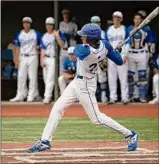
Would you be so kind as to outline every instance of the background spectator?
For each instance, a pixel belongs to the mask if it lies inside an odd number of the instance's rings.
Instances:
[[[77,29],[78,31],[78,28],[76,24],[77,23],[72,22],[70,16],[70,11],[67,9],[63,9],[61,13],[62,13],[63,19],[64,20],[60,22],[59,28],[60,32],[64,34],[66,38],[66,40],[65,44],[63,48],[61,48],[60,53],[60,72],[62,71],[62,67],[64,59],[67,57],[68,57],[68,51],[67,53],[68,47],[73,46],[77,45],[76,44],[76,40],[75,40]]]
[[[72,81],[75,76],[76,72],[76,65],[77,59],[75,55],[73,55],[73,53],[74,47],[69,47],[68,50],[69,58],[65,58],[63,65],[63,71],[59,78],[58,79],[60,91],[61,95],[65,89],[70,82]]]
[[[115,63],[108,59],[108,81],[110,93],[110,99],[109,104],[114,104],[117,100],[117,78],[119,77],[121,89],[121,96],[123,104],[127,104],[128,102],[128,89],[127,72],[128,68],[127,67],[127,56],[129,44],[126,44],[126,45],[122,47],[122,51],[121,53],[123,56],[124,64],[121,66],[116,65]],[[109,27],[106,33],[106,38],[108,41],[113,47],[115,49],[119,46],[121,42],[125,40],[129,35],[127,30],[126,27],[121,24],[121,23],[123,20],[123,14],[119,11],[117,11],[112,14],[113,19],[113,25]]]

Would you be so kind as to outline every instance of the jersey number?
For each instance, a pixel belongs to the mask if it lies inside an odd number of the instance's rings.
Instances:
[[[89,70],[92,74],[96,74],[95,73],[97,70],[97,63],[92,63],[94,64],[92,64],[89,66],[90,70]],[[100,61],[98,63],[100,65],[104,59]]]

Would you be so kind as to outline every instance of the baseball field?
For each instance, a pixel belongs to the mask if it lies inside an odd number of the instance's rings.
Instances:
[[[140,135],[139,149],[134,152],[127,152],[127,143],[121,134],[97,125],[93,125],[87,117],[85,112],[80,104],[75,104],[67,110],[57,129],[55,137],[52,143],[52,149],[48,151],[39,153],[30,154],[26,153],[26,149],[33,145],[41,136],[44,127],[53,104],[48,105],[44,105],[40,103],[19,103],[13,104],[4,102],[2,105],[2,164],[13,163],[23,164],[32,163],[42,163],[40,164],[49,163],[66,163],[71,164],[92,163],[96,164],[103,163],[107,163],[111,164],[116,163],[130,163],[134,164],[139,163],[147,164],[155,163],[159,163],[159,157],[158,155],[159,151],[158,142],[159,134],[158,105],[140,104],[130,104],[126,106],[120,104],[110,105],[100,104],[100,110],[128,128],[137,131]]]

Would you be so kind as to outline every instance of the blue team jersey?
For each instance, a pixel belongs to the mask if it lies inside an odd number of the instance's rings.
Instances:
[[[153,56],[153,60],[152,65],[153,68],[159,69],[159,54],[157,54]]]
[[[141,32],[143,36],[141,38],[142,41],[140,42],[142,42],[144,47],[145,43],[150,43],[148,42],[153,43],[154,39],[152,35],[152,32],[149,26],[145,26],[139,31]],[[131,32],[134,28],[134,25],[130,25],[128,28],[130,34]],[[133,40],[133,37],[132,38]]]
[[[63,66],[63,70],[61,71],[66,72],[74,71],[73,72],[75,73],[76,72],[77,62],[78,61],[73,61],[69,58],[66,58],[64,61]]]

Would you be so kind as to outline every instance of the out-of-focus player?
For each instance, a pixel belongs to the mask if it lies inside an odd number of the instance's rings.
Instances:
[[[68,50],[69,58],[65,58],[63,65],[63,70],[61,71],[63,71],[61,75],[58,79],[59,86],[60,90],[61,95],[62,94],[67,86],[74,78],[76,73],[76,68],[77,58],[74,54],[73,56],[73,52],[75,48],[76,47],[69,47]]]
[[[57,40],[58,43],[60,47],[62,47],[64,46],[65,38],[61,35],[59,35],[59,32],[54,30],[54,26],[55,22],[54,18],[50,17],[48,17],[45,22],[46,26],[46,32],[43,36],[41,40],[40,49],[41,47],[41,59],[40,64],[41,62],[41,66],[43,69],[43,77],[45,85],[45,89],[43,102],[47,104],[48,103],[51,101],[52,93],[55,82],[55,55],[56,57],[55,50],[55,41]]]
[[[108,87],[107,86],[107,59],[104,59],[106,60],[102,60],[104,61],[99,65],[97,75],[98,79],[97,79],[99,84],[100,90],[100,96],[101,102],[105,103],[107,102],[107,98],[106,93]],[[100,26],[101,28],[101,20],[99,16],[92,16],[90,22],[93,23],[94,23]],[[101,37],[104,41],[105,37],[105,31],[103,30],[101,30]]]
[[[60,53],[60,72],[62,72],[63,62],[66,57],[70,57],[68,55],[67,49],[68,51],[68,47],[73,46],[77,45],[76,44],[76,40],[75,39],[78,28],[76,23],[72,22],[70,19],[70,11],[67,9],[63,9],[61,13],[62,13],[63,19],[64,20],[60,22],[59,27],[60,33],[63,33],[65,35],[66,39],[65,43],[63,48],[61,48]]]
[[[38,78],[37,80],[38,72],[38,51],[40,43],[41,38],[41,34],[33,29],[31,29],[32,19],[29,17],[24,17],[22,20],[23,26],[23,30],[22,30],[16,34],[13,42],[14,42],[15,49],[14,52],[15,56],[14,57],[15,67],[18,68],[17,90],[17,92],[16,97],[10,100],[12,102],[22,101],[27,98],[27,101],[30,102],[34,101],[39,95],[38,86]],[[27,88],[27,75],[29,79],[29,91]]]
[[[153,86],[155,94],[155,98],[151,101],[150,100],[149,104],[155,104],[159,103],[159,54],[153,56],[153,61],[152,65],[154,74],[153,77]]]
[[[122,66],[119,66],[115,64],[115,63],[108,59],[108,81],[110,93],[110,99],[109,104],[114,104],[117,100],[117,78],[119,77],[121,89],[121,96],[123,104],[127,104],[129,100],[128,99],[128,84],[127,73],[128,69],[127,62],[127,55],[129,47],[129,43],[128,43],[122,47],[122,49],[121,53],[123,57],[124,63]],[[113,47],[114,48],[118,48],[118,47],[129,35],[129,33],[126,27],[120,23],[123,21],[123,14],[119,11],[117,11],[112,14],[113,19],[113,25],[108,28],[106,34],[106,38],[108,41]]]
[[[153,38],[152,37],[151,32],[148,26],[145,26],[137,33],[132,37],[132,41],[131,48],[129,52],[128,59],[129,59],[128,62],[129,69],[128,73],[129,89],[129,96],[131,101],[135,100],[134,99],[134,90],[135,84],[136,82],[139,87],[139,97],[140,101],[144,103],[147,102],[147,95],[148,87],[147,72],[149,55],[148,46],[150,46],[152,42]],[[142,16],[140,13],[136,13],[134,17],[134,25],[129,26],[128,29],[130,33],[136,27],[142,22]],[[138,76],[136,76],[136,71],[137,69]]]

